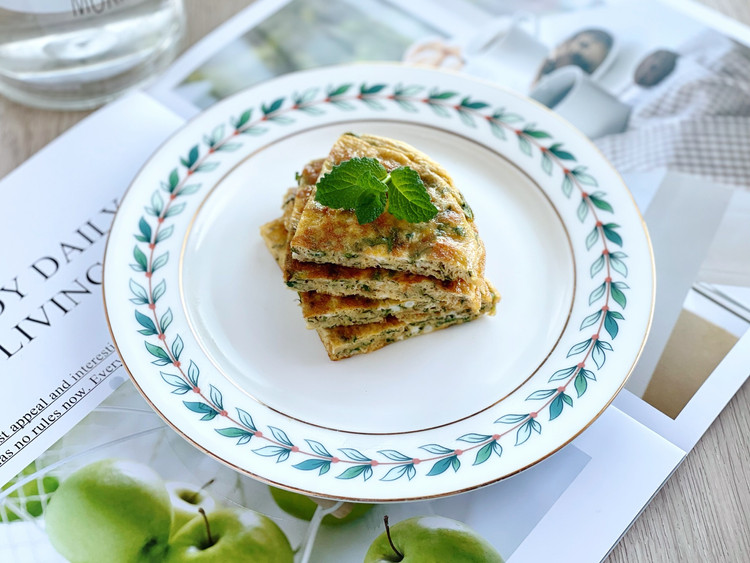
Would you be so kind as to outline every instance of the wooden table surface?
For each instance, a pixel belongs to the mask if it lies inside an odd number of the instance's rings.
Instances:
[[[612,552],[607,561],[611,563],[654,562],[750,562],[750,381],[742,388]],[[89,112],[55,112],[26,108],[0,98],[0,177],[5,175],[56,137],[86,116]],[[193,43],[248,4],[249,0],[223,0],[219,3],[202,0],[185,0],[188,17],[188,45]],[[750,25],[750,2],[746,0],[701,0],[706,4]]]

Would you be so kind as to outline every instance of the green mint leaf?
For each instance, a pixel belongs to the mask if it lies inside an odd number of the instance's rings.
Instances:
[[[389,204],[388,211],[397,218],[405,220],[411,223],[417,223],[431,220],[438,212],[437,208],[432,204],[430,197],[418,173],[409,167],[400,167],[390,172],[389,193]]]
[[[355,208],[355,212],[360,225],[372,222],[378,218],[385,210],[387,198],[385,192],[375,191],[364,191],[358,199]],[[379,182],[373,175],[372,180]]]
[[[389,174],[379,161],[373,158],[354,158],[333,167],[331,171],[322,177],[317,183],[315,200],[323,205],[335,209],[353,209],[360,224],[370,223],[376,219],[384,212],[387,204],[390,213],[397,218],[413,223],[428,221],[434,217],[438,211],[431,201],[428,193],[418,173],[409,167],[401,167],[394,170]]]
[[[387,170],[374,158],[354,158],[333,167],[331,171],[323,176],[317,184],[315,200],[328,207],[336,209],[356,209],[358,198],[366,191],[376,191],[385,193],[388,187],[381,181],[387,177]]]

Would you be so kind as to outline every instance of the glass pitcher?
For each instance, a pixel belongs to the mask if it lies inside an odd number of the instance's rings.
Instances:
[[[0,93],[22,104],[53,109],[84,109],[98,106],[127,90],[143,83],[173,61],[184,33],[184,13],[182,0],[0,0]]]

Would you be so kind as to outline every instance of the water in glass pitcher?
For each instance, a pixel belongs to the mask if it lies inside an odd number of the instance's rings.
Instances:
[[[172,61],[184,32],[184,18],[182,0],[0,0],[0,93],[25,104],[51,108],[84,108],[99,105],[128,89],[142,83]]]

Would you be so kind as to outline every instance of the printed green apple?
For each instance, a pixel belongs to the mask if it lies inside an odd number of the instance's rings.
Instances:
[[[172,509],[167,491],[159,476],[148,467],[137,462],[117,459],[105,459],[83,467],[64,480],[53,496],[45,512],[46,531],[53,546],[65,558],[76,563],[141,563],[161,561],[167,548],[172,515]]]
[[[280,528],[268,518],[254,511],[224,508],[214,511],[208,514],[204,512],[183,526],[171,541],[166,563],[293,563],[293,552],[288,540]]]
[[[41,516],[51,494],[59,487],[59,480],[54,476],[48,475],[26,483],[8,495],[4,506],[0,506],[0,521],[6,521],[11,522],[21,519],[20,515],[25,511],[29,516],[36,517]],[[7,490],[16,482],[38,471],[34,462],[21,471],[12,481],[4,485],[1,490]]]
[[[174,536],[178,530],[189,521],[199,515],[199,508],[203,508],[207,512],[211,512],[217,508],[217,504],[213,498],[203,489],[199,489],[189,483],[173,481],[170,481],[165,483],[173,509],[173,516],[170,536]]]
[[[295,517],[303,520],[310,521],[318,505],[310,498],[304,495],[281,489],[274,487],[269,487],[272,496],[277,505],[283,510],[289,514]],[[338,525],[345,524],[359,518],[371,510],[374,505],[361,503],[355,503],[348,514],[340,518],[331,514],[324,517],[322,521],[323,525]]]
[[[406,519],[389,528],[385,517],[386,531],[375,539],[366,553],[364,563],[430,563],[440,561],[455,563],[503,563],[502,557],[485,539],[463,523],[440,516],[423,516]]]

